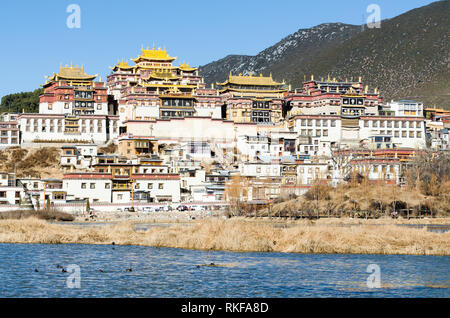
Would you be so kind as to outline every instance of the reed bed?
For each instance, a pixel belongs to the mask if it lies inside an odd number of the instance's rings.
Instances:
[[[146,231],[136,231],[132,222],[125,222],[109,226],[82,228],[74,226],[67,226],[55,224],[50,224],[43,220],[30,218],[18,220],[0,220],[0,243],[30,243],[53,244],[73,243],[78,244],[103,244],[132,245],[179,248],[203,250],[218,250],[244,252],[266,252],[338,254],[399,254],[422,255],[450,255],[450,232],[442,233],[429,232],[425,229],[408,228],[391,225],[380,226],[366,225],[348,227],[336,226],[319,226],[312,224],[299,224],[295,226],[284,228],[276,227],[272,224],[259,224],[242,220],[225,220],[209,219],[193,222],[191,226],[175,225],[163,228],[153,227]]]

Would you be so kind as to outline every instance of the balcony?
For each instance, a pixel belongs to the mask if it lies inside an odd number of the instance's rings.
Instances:
[[[113,190],[120,190],[131,191],[132,187],[132,184],[130,183],[116,183],[118,184],[113,184],[112,189]]]

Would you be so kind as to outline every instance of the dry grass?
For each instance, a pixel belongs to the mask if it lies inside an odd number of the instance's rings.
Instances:
[[[331,187],[321,186],[325,189],[318,188],[317,194],[313,188],[306,195],[276,204],[272,208],[272,216],[280,214],[285,215],[295,214],[298,210],[308,212],[314,215],[317,208],[321,215],[342,216],[353,216],[354,213],[358,213],[363,217],[365,211],[370,211],[374,216],[379,217],[385,215],[389,215],[393,210],[393,204],[397,205],[396,210],[407,208],[413,209],[411,216],[416,216],[419,209],[423,210],[430,209],[433,215],[446,216],[450,215],[450,195],[445,196],[435,197],[423,195],[418,189],[388,185],[371,185],[358,185],[354,186],[342,185],[335,188]],[[266,208],[260,211],[259,215],[266,216],[269,214]],[[319,199],[316,201],[316,193]],[[327,194],[322,196],[321,192]],[[400,205],[406,205],[401,208]]]
[[[422,229],[407,228],[390,225],[383,226],[365,225],[348,227],[338,226],[319,226],[312,224],[300,224],[286,228],[278,228],[270,224],[261,224],[240,220],[222,220],[210,219],[193,222],[191,226],[176,225],[162,228],[155,227],[145,231],[135,231],[132,223],[128,222],[110,226],[82,228],[52,224],[32,218],[22,220],[0,220],[0,242],[7,243],[35,243],[58,244],[62,243],[101,244],[136,245],[192,249],[207,250],[220,250],[248,252],[327,253],[382,254],[443,255],[450,255],[450,232],[444,233],[435,233]]]
[[[74,221],[75,217],[71,214],[55,210],[44,210],[36,211],[32,210],[28,211],[16,210],[18,211],[0,212],[0,220],[13,219],[23,219],[32,217],[45,220],[56,221]]]
[[[11,147],[4,150],[0,150],[0,171],[4,171],[13,172],[15,166],[18,177],[26,177],[30,176],[40,178],[62,178],[62,173],[59,168],[60,156],[59,148],[53,147],[44,147],[30,150],[17,147]]]

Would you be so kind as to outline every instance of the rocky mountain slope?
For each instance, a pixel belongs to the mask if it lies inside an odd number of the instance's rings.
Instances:
[[[311,74],[315,74],[317,78],[330,76],[342,79],[361,76],[370,87],[378,87],[386,100],[395,99],[414,99],[422,101],[428,106],[445,107],[450,108],[450,1],[438,1],[426,6],[412,10],[389,20],[383,20],[379,29],[371,29],[339,23],[327,23],[308,29],[301,29],[255,56],[230,55],[222,59],[200,67],[200,72],[208,83],[212,83],[225,80],[231,70],[235,74],[247,74],[251,71],[268,75],[271,71],[275,79],[280,81],[284,79],[295,87],[300,87],[305,77],[309,78]]]

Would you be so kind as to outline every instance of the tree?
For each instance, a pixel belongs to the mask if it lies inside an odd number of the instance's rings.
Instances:
[[[242,206],[242,199],[241,199],[243,192],[244,187],[242,177],[238,174],[232,177],[229,183],[226,184],[224,196],[229,203],[232,215],[240,214]]]
[[[438,153],[430,151],[423,151],[415,156],[411,162],[407,175],[410,178],[409,185],[418,187],[422,193],[426,195],[439,196],[440,194],[439,187],[440,189],[441,184],[446,182],[450,175],[450,153],[447,151],[438,152]]]
[[[39,97],[44,91],[41,87],[31,92],[24,92],[6,95],[2,97],[0,107],[0,113],[5,112],[12,112],[19,113],[23,111],[30,113],[37,113],[39,110]]]

